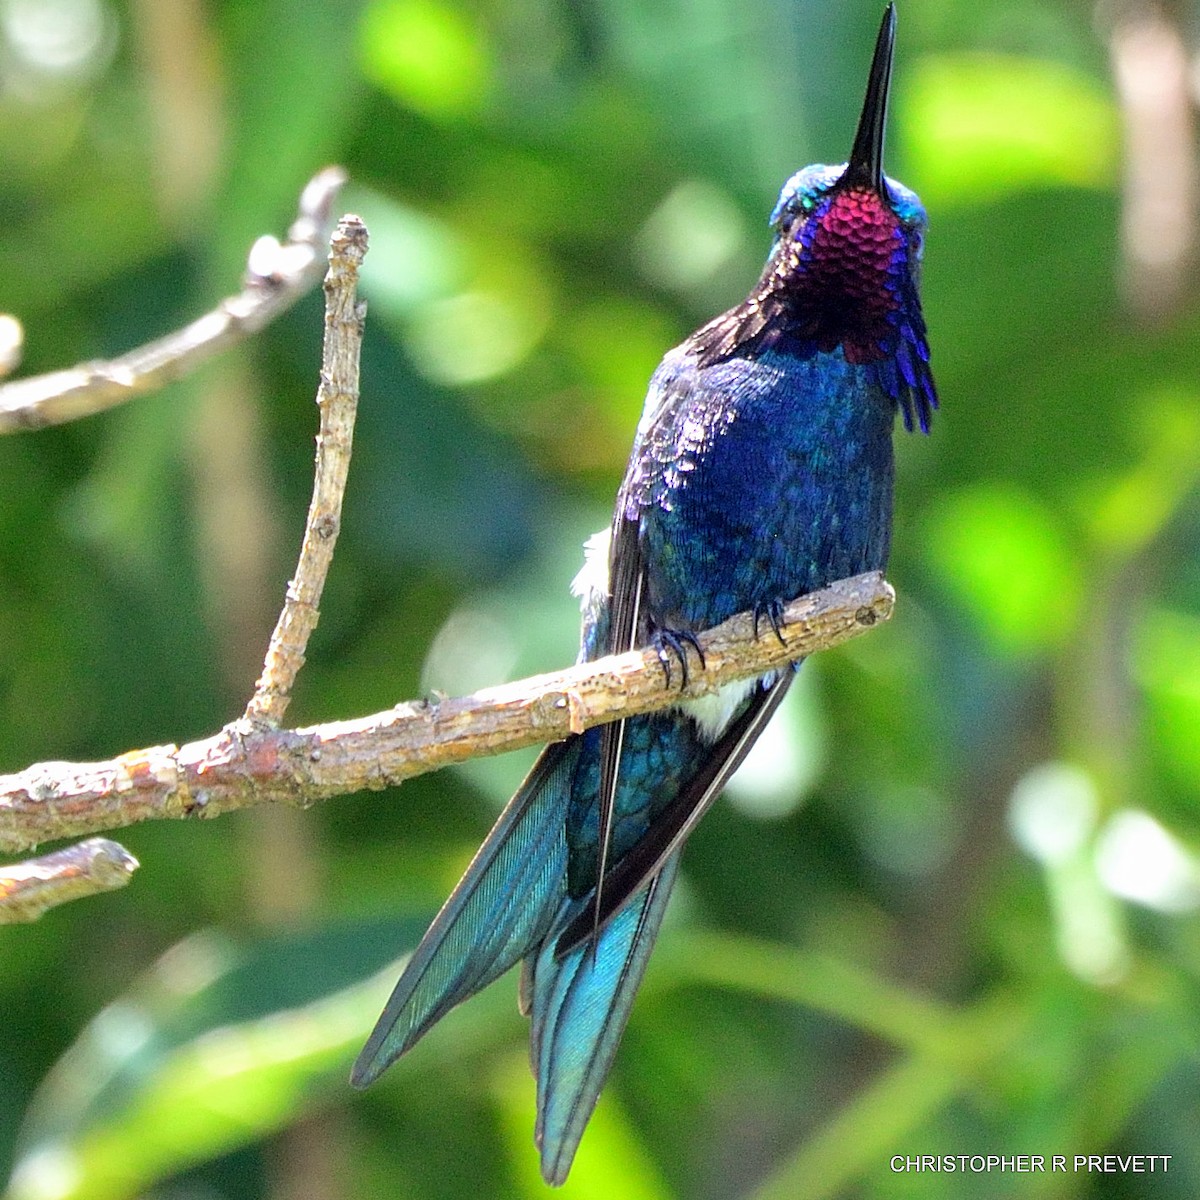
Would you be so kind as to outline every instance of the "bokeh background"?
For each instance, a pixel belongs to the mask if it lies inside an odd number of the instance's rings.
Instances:
[[[931,210],[924,295],[943,407],[930,438],[899,436],[893,622],[805,666],[795,700],[692,840],[675,900],[611,1079],[563,1196],[591,1198],[1193,1197],[1200,1193],[1200,310],[1195,302],[1197,6],[1074,0],[903,0],[888,165]],[[567,589],[584,535],[605,525],[650,373],[664,350],[745,292],[767,250],[766,218],[782,181],[803,163],[845,158],[881,6],[876,0],[0,0],[0,305],[26,325],[25,374],[119,353],[181,324],[235,290],[251,241],[286,228],[306,178],[331,161],[350,170],[342,206],[370,226],[362,402],[343,533],[289,721],[359,716],[424,693],[463,691],[571,661],[578,617]],[[331,1200],[539,1196],[525,1030],[509,978],[457,1012],[366,1095],[350,1093],[346,1072],[396,973],[529,760],[517,754],[298,812],[250,812],[209,823],[146,825],[117,834],[143,864],[129,888],[0,932],[0,1172],[5,1200]],[[310,485],[322,308],[313,294],[272,328],[187,381],[103,416],[0,440],[0,770],[206,736],[242,711],[295,556]],[[894,1154],[1171,1154],[1167,1174],[895,1172]]]

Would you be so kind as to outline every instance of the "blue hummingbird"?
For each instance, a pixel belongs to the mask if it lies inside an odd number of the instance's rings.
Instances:
[[[783,602],[848,576],[886,567],[892,517],[894,417],[927,432],[937,401],[918,289],[926,216],[916,194],[882,174],[882,154],[895,33],[895,8],[888,4],[877,39],[862,113],[847,164],[809,166],[789,179],[770,218],[774,241],[761,278],[744,301],[708,323],[667,354],[652,379],[610,531],[589,541],[584,569],[574,583],[584,609],[581,661],[645,645],[655,647],[668,675],[676,663],[684,680],[696,633],[748,609],[778,634]],[[533,1070],[537,1080],[536,1141],[546,1182],[563,1183],[612,1063],[677,875],[683,844],[777,709],[794,675],[789,668],[650,715],[633,717],[546,747],[417,947],[352,1072],[352,1084],[365,1087],[449,1011],[520,962],[519,1007],[531,1017]]]

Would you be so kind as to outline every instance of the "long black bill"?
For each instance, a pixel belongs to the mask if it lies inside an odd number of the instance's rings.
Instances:
[[[894,3],[889,3],[885,11],[875,46],[863,107],[852,150],[843,179],[848,183],[868,186],[881,193],[883,188],[883,146],[894,49],[896,21]]]

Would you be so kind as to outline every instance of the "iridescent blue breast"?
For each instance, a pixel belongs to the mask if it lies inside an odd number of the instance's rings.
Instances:
[[[786,600],[847,576],[886,565],[891,507],[893,402],[879,385],[875,366],[851,362],[841,349],[803,359],[767,350],[753,360],[739,355],[705,368],[685,349],[667,355],[651,387],[662,398],[627,479],[627,516],[639,520],[652,614],[668,628],[705,628],[739,611]]]

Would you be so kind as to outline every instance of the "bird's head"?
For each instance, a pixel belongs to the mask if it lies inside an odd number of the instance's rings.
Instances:
[[[788,308],[789,337],[800,352],[831,351],[840,346],[849,363],[877,363],[882,384],[900,406],[909,429],[916,422],[927,431],[937,399],[928,364],[929,354],[919,296],[919,279],[926,213],[915,193],[883,174],[883,144],[895,33],[895,9],[889,3],[879,31],[863,107],[850,158],[840,166],[813,165],[795,174],[784,186],[771,218],[775,243],[760,286]]]

